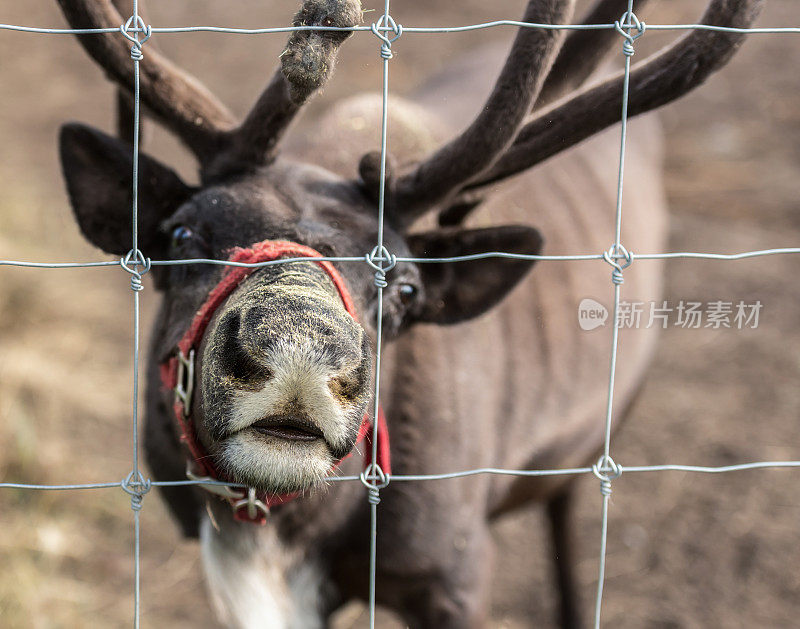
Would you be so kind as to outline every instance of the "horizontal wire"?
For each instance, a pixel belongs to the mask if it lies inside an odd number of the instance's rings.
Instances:
[[[322,257],[307,257],[284,258],[253,263],[234,262],[227,260],[204,258],[173,260],[155,261],[151,261],[151,266],[168,266],[181,265],[204,264],[251,268],[255,268],[287,263],[310,262],[365,262],[365,256]]]
[[[400,482],[445,480],[480,475],[494,475],[528,477],[589,474],[594,472],[592,467],[534,470],[526,470],[495,468],[479,468],[448,473],[430,474],[403,474],[391,475],[391,482]],[[710,474],[716,474],[765,469],[800,468],[800,460],[788,461],[763,461],[722,466],[706,466],[671,464],[663,465],[628,466],[618,466],[625,474],[636,473],[674,471]],[[122,487],[125,481],[60,485],[48,485],[17,483],[0,483],[0,489],[49,490],[66,490],[101,489]],[[201,480],[151,481],[150,486],[172,487],[202,485],[215,485],[246,488],[246,485],[221,481]],[[323,482],[337,482],[360,481],[361,476],[335,476],[326,478]]]
[[[636,473],[641,472],[682,471],[686,472],[714,474],[741,471],[770,468],[793,468],[800,467],[800,461],[763,461],[743,464],[737,464],[725,466],[701,466],[672,464],[662,465],[621,467],[625,473],[632,472]]]
[[[67,35],[90,34],[98,34],[120,32],[120,27],[112,28],[65,29],[34,27],[6,24],[0,24],[0,30],[5,30],[32,33],[41,34],[63,34]],[[130,28],[129,32],[139,32],[142,30]]]
[[[639,260],[646,259],[666,259],[687,258],[719,260],[738,260],[765,256],[776,255],[796,254],[800,253],[800,247],[789,247],[785,248],[776,248],[760,250],[756,250],[732,254],[721,254],[701,252],[670,252],[658,254],[633,254],[634,258]],[[618,259],[624,258],[624,256],[612,256]]]
[[[558,25],[543,23],[534,23],[511,20],[498,20],[489,22],[468,25],[449,27],[403,27],[403,33],[447,33],[462,32],[504,26],[535,28],[550,30],[602,30],[615,28],[615,24],[580,24]],[[372,26],[336,27],[320,27],[316,26],[249,29],[218,27],[200,26],[196,27],[178,27],[152,28],[153,33],[211,32],[242,34],[262,34],[286,32],[297,30],[367,31],[372,31]],[[393,29],[389,26],[378,26],[375,30],[392,33]]]
[[[403,27],[403,33],[432,34],[457,33],[499,27],[521,27],[548,30],[604,30],[616,28],[616,24],[553,24],[524,22],[513,20],[497,20],[477,24],[443,27]],[[312,25],[304,26],[258,28],[243,28],[208,26],[162,27],[151,27],[150,32],[161,34],[171,34],[201,32],[250,35],[273,34],[312,30],[317,31],[334,31],[361,32],[372,31],[372,26],[330,27]],[[646,23],[647,30],[699,30],[746,34],[800,34],[800,27],[774,27],[746,28],[728,27],[689,23],[685,24],[651,24]],[[0,30],[6,30],[40,34],[71,35],[101,34],[119,32],[121,27],[110,28],[70,29],[35,27],[7,24],[0,24]],[[128,28],[128,34],[143,32],[141,28]],[[377,30],[387,32],[393,30],[387,26],[379,26]]]
[[[17,483],[0,483],[0,489],[46,490],[73,490],[94,489],[117,488],[122,487],[123,481],[116,481],[118,482],[97,483],[72,484],[64,485],[48,485]]]
[[[652,24],[647,23],[645,27],[649,30],[661,30],[665,31],[678,30],[699,30],[748,34],[796,34],[800,33],[800,28],[796,27],[754,27],[750,28],[730,27],[717,26],[701,24]]]
[[[495,251],[467,255],[447,257],[395,257],[396,262],[419,263],[423,264],[464,262],[490,258],[501,258],[536,261],[587,261],[604,259],[604,254],[548,255],[521,254]],[[252,263],[234,262],[222,259],[200,258],[172,260],[151,260],[151,266],[169,266],[207,264],[212,265],[255,268],[287,263],[310,262],[366,262],[365,256],[343,256],[341,257],[308,257],[288,258]],[[671,252],[648,254],[630,254],[636,260],[680,259],[738,260],[775,255],[800,254],[800,247],[757,250],[731,254],[725,254],[698,252]],[[118,261],[76,262],[59,263],[0,260],[0,266],[53,269],[120,266]],[[611,255],[611,259],[625,259],[620,255]],[[373,261],[384,261],[379,256]]]
[[[0,266],[9,266],[31,268],[45,268],[49,269],[72,268],[98,267],[119,266],[119,261],[76,262],[55,263],[47,262],[37,262],[6,260],[0,260]]]

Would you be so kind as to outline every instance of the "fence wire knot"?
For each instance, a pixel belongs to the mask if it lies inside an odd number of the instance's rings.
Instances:
[[[621,476],[623,470],[622,466],[616,463],[610,456],[602,455],[592,469],[593,474],[601,481],[601,493],[605,496],[610,496],[612,492],[612,481]]]
[[[142,276],[150,270],[151,264],[150,258],[145,258],[142,252],[138,249],[132,250],[127,253],[125,257],[120,259],[120,266],[131,275],[131,290],[138,292],[143,290]],[[139,269],[141,266],[141,272]]]
[[[646,27],[645,22],[639,20],[633,12],[625,12],[618,21],[614,22],[615,30],[623,36],[625,40],[623,44],[623,54],[629,57],[634,55],[635,51],[633,45],[635,41],[645,33]],[[632,32],[635,28],[635,34]]]
[[[620,285],[624,283],[623,270],[629,267],[632,263],[634,259],[634,253],[630,252],[621,244],[616,244],[611,246],[609,250],[603,253],[603,258],[607,263],[613,267],[612,274],[612,282],[616,285]],[[625,261],[622,265],[617,261],[620,257]]]
[[[135,472],[131,471],[127,477],[122,481],[121,486],[124,491],[131,496],[131,509],[139,512],[142,508],[143,496],[148,493],[151,487],[151,480],[144,478],[140,471]]]
[[[370,253],[365,256],[365,260],[369,266],[375,270],[374,279],[375,285],[379,288],[385,288],[389,285],[386,279],[386,272],[394,268],[397,262],[395,255],[389,253],[384,245],[374,247]],[[385,267],[383,264],[384,262],[389,262]]]
[[[388,486],[390,481],[390,477],[382,469],[377,463],[371,463],[360,475],[360,481],[368,489],[368,502],[373,505],[378,505],[380,502],[380,490]]]
[[[132,42],[131,53],[131,58],[135,61],[141,61],[143,58],[142,45],[152,36],[151,26],[145,24],[143,19],[140,15],[132,16],[124,24],[120,26],[120,31],[125,38]],[[137,28],[133,29],[134,35],[131,34],[131,27],[135,19]],[[142,31],[145,35],[143,39],[139,40],[137,35]]]
[[[237,511],[242,508],[246,508],[248,517],[252,520],[257,519],[259,512],[264,516],[270,516],[270,510],[267,504],[257,498],[256,490],[253,488],[247,488],[247,496],[234,503],[234,510]]]
[[[385,60],[390,60],[393,56],[391,47],[392,43],[398,39],[402,34],[402,25],[397,24],[390,15],[385,14],[380,17],[377,23],[373,23],[370,28],[374,35],[376,35],[381,41],[380,55]],[[381,31],[387,28],[395,35],[389,38]]]

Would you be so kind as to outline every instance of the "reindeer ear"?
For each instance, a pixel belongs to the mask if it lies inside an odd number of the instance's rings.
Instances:
[[[71,204],[81,231],[88,240],[108,253],[122,255],[131,249],[132,237],[132,150],[131,146],[100,131],[84,125],[74,123],[61,126],[59,142],[61,163]],[[139,159],[139,194],[138,198],[139,248],[149,257],[161,256],[166,250],[167,238],[157,228],[161,221],[170,216],[194,191],[182,181],[175,172],[140,152]]]
[[[470,261],[446,263],[421,263],[419,267],[424,287],[424,301],[416,315],[417,321],[445,324],[457,323],[480,315],[502,300],[525,275],[533,265],[535,261],[501,258],[486,258]],[[451,257],[498,251],[503,252],[535,255],[540,252],[543,240],[539,231],[532,227],[511,225],[479,229],[447,228],[408,236],[407,241],[414,257]]]

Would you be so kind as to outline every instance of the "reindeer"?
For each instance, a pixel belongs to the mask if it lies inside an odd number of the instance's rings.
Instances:
[[[368,506],[359,483],[325,483],[331,473],[358,474],[366,464],[356,445],[365,430],[375,373],[377,293],[369,264],[302,261],[256,268],[201,265],[154,266],[150,273],[163,297],[153,331],[148,365],[146,452],[152,474],[158,479],[205,478],[204,486],[160,488],[185,536],[200,538],[211,598],[224,624],[239,627],[324,627],[335,608],[366,592]],[[620,119],[622,75],[612,73],[585,87],[609,48],[622,42],[618,33],[521,28],[489,95],[482,101],[474,89],[497,68],[497,56],[483,52],[427,84],[413,100],[390,99],[383,241],[389,254],[400,257],[449,257],[492,251],[526,254],[561,254],[605,251],[613,238],[618,133],[610,127]],[[581,466],[594,459],[602,441],[609,344],[607,334],[581,331],[574,321],[579,301],[608,285],[610,268],[601,262],[542,263],[529,275],[534,260],[490,258],[439,264],[400,262],[384,274],[382,396],[394,473],[426,474],[486,467],[533,469]],[[378,235],[379,155],[368,151],[355,168],[355,157],[373,142],[380,119],[380,99],[369,95],[340,101],[278,154],[278,144],[301,108],[327,81],[347,31],[307,30],[291,34],[278,70],[241,124],[204,87],[147,45],[141,47],[141,98],[147,113],[175,134],[197,156],[201,184],[192,187],[147,154],[139,157],[139,241],[142,251],[155,259],[213,258],[253,262],[285,257],[360,256],[372,250]],[[579,603],[573,577],[569,482],[566,477],[482,476],[437,482],[390,483],[381,493],[376,600],[398,612],[410,627],[479,627],[487,620],[491,566],[490,523],[528,502],[544,502],[551,523],[562,627],[579,627]],[[121,256],[131,247],[131,146],[90,127],[70,123],[61,129],[60,152],[69,198],[82,234],[106,252]],[[743,39],[741,33],[692,31],[666,49],[632,66],[628,113],[638,115],[678,98],[726,63]],[[662,252],[665,244],[660,135],[656,121],[647,117],[631,125],[622,242],[638,251]],[[632,402],[654,350],[654,331],[640,330],[622,335],[615,395],[624,408]],[[118,33],[79,36],[80,43],[112,80],[129,93],[134,75],[128,44]],[[361,22],[359,0],[305,0],[294,25],[347,28]],[[125,21],[109,0],[58,0],[72,28],[116,27]],[[762,0],[711,0],[702,23],[745,28],[757,17]],[[659,297],[661,264],[642,260],[625,271],[625,298],[648,301]],[[571,20],[572,0],[530,0],[522,20],[553,25]],[[590,23],[612,23],[627,10],[627,0],[598,0],[583,20]],[[380,252],[378,267],[392,259]]]

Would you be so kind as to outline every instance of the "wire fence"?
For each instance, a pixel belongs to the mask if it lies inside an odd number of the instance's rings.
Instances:
[[[125,479],[109,482],[51,485],[1,482],[0,489],[47,490],[121,489],[130,495],[134,521],[134,628],[140,625],[140,513],[144,497],[151,488],[218,484],[231,487],[245,487],[223,481],[193,480],[152,481],[141,473],[139,458],[139,314],[143,275],[153,266],[204,264],[226,266],[256,267],[314,261],[367,264],[374,270],[378,309],[377,313],[376,374],[373,395],[373,417],[377,417],[380,399],[382,340],[382,300],[387,274],[398,261],[426,264],[459,262],[487,258],[504,258],[555,262],[600,261],[610,266],[614,302],[607,399],[604,417],[603,453],[594,465],[580,468],[534,470],[483,468],[436,474],[385,474],[375,462],[360,476],[331,476],[329,482],[363,482],[367,491],[370,508],[369,627],[375,627],[376,547],[380,490],[395,482],[444,480],[485,474],[527,477],[593,475],[600,481],[601,509],[600,549],[595,603],[594,626],[600,628],[603,595],[609,504],[613,481],[622,474],[673,471],[713,474],[770,468],[798,468],[800,460],[762,461],[714,467],[676,464],[622,466],[611,457],[611,430],[614,411],[614,389],[620,326],[619,319],[624,270],[634,261],[684,258],[728,261],[800,253],[800,247],[768,249],[735,253],[675,252],[632,253],[621,242],[622,211],[628,114],[628,91],[634,42],[648,31],[702,30],[754,34],[800,34],[800,27],[735,28],[693,24],[646,24],[634,14],[634,0],[628,0],[627,11],[613,24],[541,24],[502,20],[462,26],[428,27],[403,27],[389,15],[390,0],[385,0],[383,15],[370,26],[343,27],[303,26],[249,29],[208,26],[154,27],[146,24],[138,12],[138,1],[133,1],[133,15],[117,28],[61,29],[0,24],[0,30],[59,35],[87,35],[117,32],[130,41],[134,78],[132,244],[130,252],[118,261],[44,262],[0,260],[0,265],[44,269],[68,269],[118,266],[129,275],[133,297],[132,409],[132,470]],[[144,55],[144,44],[152,35],[203,32],[252,35],[287,33],[300,30],[369,32],[379,40],[379,54],[382,61],[382,111],[378,219],[379,229],[375,248],[363,256],[341,257],[288,258],[256,263],[233,262],[221,259],[149,260],[138,247],[138,165],[140,128],[139,65]],[[608,251],[566,255],[528,255],[494,251],[462,256],[435,258],[401,257],[391,254],[384,245],[384,220],[390,59],[393,44],[405,33],[434,34],[461,32],[498,27],[514,27],[555,30],[592,30],[615,29],[620,35],[624,65],[620,144],[615,213],[615,238]],[[372,462],[377,460],[379,422],[373,421]]]

